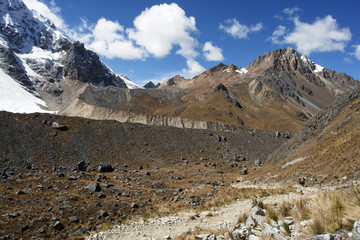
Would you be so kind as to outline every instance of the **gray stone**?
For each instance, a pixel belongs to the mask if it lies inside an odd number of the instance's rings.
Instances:
[[[98,169],[99,172],[113,172],[114,170],[112,166],[111,165],[111,164],[103,162],[101,162]]]
[[[244,170],[240,170],[239,174],[242,175],[247,175],[248,174],[248,170],[246,169],[242,169]]]
[[[86,171],[87,169],[87,165],[85,161],[83,160],[77,163],[77,170],[80,171]]]
[[[288,239],[280,234],[279,233],[277,229],[271,227],[269,224],[265,223],[264,222],[264,227],[261,234],[262,234],[263,237],[270,237],[271,239],[278,240],[286,240]]]
[[[133,202],[130,204],[130,207],[133,209],[137,209],[139,207],[138,204],[137,204]]]
[[[79,219],[75,216],[71,216],[70,218],[69,216],[69,221],[73,223],[78,223],[79,221]]]
[[[104,211],[105,210],[100,210],[99,213],[100,218],[101,217],[105,217],[109,216],[108,212]]]
[[[356,240],[360,240],[360,220],[359,220],[355,222],[354,225],[352,233],[353,233],[353,239]]]
[[[97,183],[93,183],[89,184],[87,188],[91,191],[94,192],[100,192],[101,190],[101,188],[99,184]]]
[[[52,226],[53,228],[60,231],[64,229],[64,225],[59,221],[56,221]]]
[[[67,129],[69,128],[65,125],[63,125],[58,122],[53,122],[52,124],[52,128],[63,131],[69,130]]]
[[[241,224],[239,228],[234,230],[232,233],[232,238],[235,240],[247,240],[249,235],[249,232],[246,226],[247,225]]]
[[[254,206],[251,210],[245,224],[246,224],[246,227],[250,228],[261,227],[263,226],[265,219],[265,213],[264,209],[263,209],[258,206]]]
[[[257,166],[261,166],[264,164],[258,159],[257,158],[254,162],[255,165]]]
[[[340,235],[338,234],[321,234],[323,235],[319,235],[309,238],[305,239],[307,240],[340,240],[342,239]],[[355,237],[354,239],[356,239]]]
[[[247,161],[246,160],[245,156],[240,155],[236,155],[235,157],[235,161],[239,162],[243,161]]]

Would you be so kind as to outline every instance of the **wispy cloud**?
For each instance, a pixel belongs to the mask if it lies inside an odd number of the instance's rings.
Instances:
[[[355,49],[352,55],[354,55],[357,60],[360,60],[360,45],[353,45],[352,47]]]
[[[312,23],[301,22],[299,18],[295,17],[293,20],[295,27],[293,31],[286,33],[286,28],[283,26],[278,26],[269,39],[276,44],[291,44],[295,45],[298,50],[303,53],[307,55],[317,52],[344,51],[345,47],[352,37],[352,35],[349,28],[345,27],[343,28],[339,27],[337,21],[331,16],[326,16],[323,18],[318,18]]]
[[[289,16],[291,16],[296,12],[301,11],[301,9],[297,7],[293,7],[291,8],[286,8],[281,11]]]
[[[248,26],[241,24],[240,24],[238,20],[234,18],[226,20],[224,23],[219,24],[219,28],[233,37],[237,39],[245,39],[247,38],[249,33],[252,33],[260,31],[263,27],[262,23],[258,23],[254,25]]]

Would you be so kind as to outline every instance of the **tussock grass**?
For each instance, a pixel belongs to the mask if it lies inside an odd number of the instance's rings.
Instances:
[[[282,202],[280,205],[279,209],[279,213],[281,217],[291,216],[290,215],[291,211],[291,207],[289,203],[285,202]]]
[[[167,204],[166,204],[162,203],[164,204],[159,204],[158,208],[156,209],[149,210],[149,209],[142,212],[140,220],[147,221],[152,218],[159,217],[163,217],[177,212],[175,208],[170,208],[172,207]]]
[[[292,189],[288,187],[284,188],[278,189],[268,189],[246,188],[237,189],[239,188],[233,188],[232,187],[231,192],[228,196],[220,198],[215,199],[207,202],[200,207],[199,211],[202,211],[217,210],[222,207],[233,203],[239,200],[248,199],[257,199],[265,197],[272,195],[278,195],[287,193],[291,191],[292,191]],[[262,207],[264,206],[259,206]]]
[[[307,199],[300,199],[294,202],[294,207],[291,212],[291,215],[296,219],[299,221],[306,220],[310,219],[310,213],[309,204],[309,200]]]
[[[265,206],[266,212],[266,217],[273,220],[277,222],[279,219],[279,213],[275,210],[274,206],[270,204],[266,204]]]
[[[332,233],[336,232],[341,229],[346,229],[351,230],[353,222],[357,220],[360,215],[360,187],[356,188],[352,188],[344,191],[338,192],[328,192],[320,194],[318,197],[311,200],[311,209],[310,218],[313,219],[313,224],[310,225],[310,233],[313,234]]]

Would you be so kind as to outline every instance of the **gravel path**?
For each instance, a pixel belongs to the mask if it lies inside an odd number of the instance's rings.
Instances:
[[[96,233],[88,237],[87,240],[137,240],[165,240],[169,235],[172,239],[188,231],[194,230],[198,228],[217,230],[225,228],[231,229],[235,226],[239,218],[243,213],[247,213],[251,209],[252,201],[250,198],[245,200],[240,200],[233,204],[225,206],[218,211],[204,212],[199,213],[197,217],[194,217],[197,213],[187,212],[181,212],[174,215],[158,218],[151,219],[146,222],[136,222],[129,224],[124,224],[116,226],[112,229],[104,232]],[[292,192],[282,195],[274,195],[263,198],[260,199],[266,203],[272,203],[270,204],[299,199],[305,197],[310,197],[322,190],[316,188],[308,187],[302,189],[302,192]]]

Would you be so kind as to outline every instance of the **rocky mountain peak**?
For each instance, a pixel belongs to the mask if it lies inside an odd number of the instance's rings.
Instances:
[[[0,20],[0,39],[3,39],[0,43],[5,44],[14,51],[23,53],[24,52],[30,52],[34,46],[42,49],[53,50],[54,43],[67,39],[60,29],[57,28],[51,20],[46,18],[34,11],[29,10],[23,2],[19,0],[0,1],[0,14],[2,17]]]
[[[123,88],[137,88],[138,86],[126,78],[117,75],[102,62],[97,54],[89,50],[81,42],[73,42],[49,19],[37,12],[29,9],[21,0],[8,0],[0,2],[0,68],[13,79],[35,95],[40,97],[56,109],[66,102],[86,83],[101,87],[112,86]]]
[[[151,81],[148,82],[148,83],[143,86],[143,87],[147,89],[152,88],[156,88],[157,86]]]

